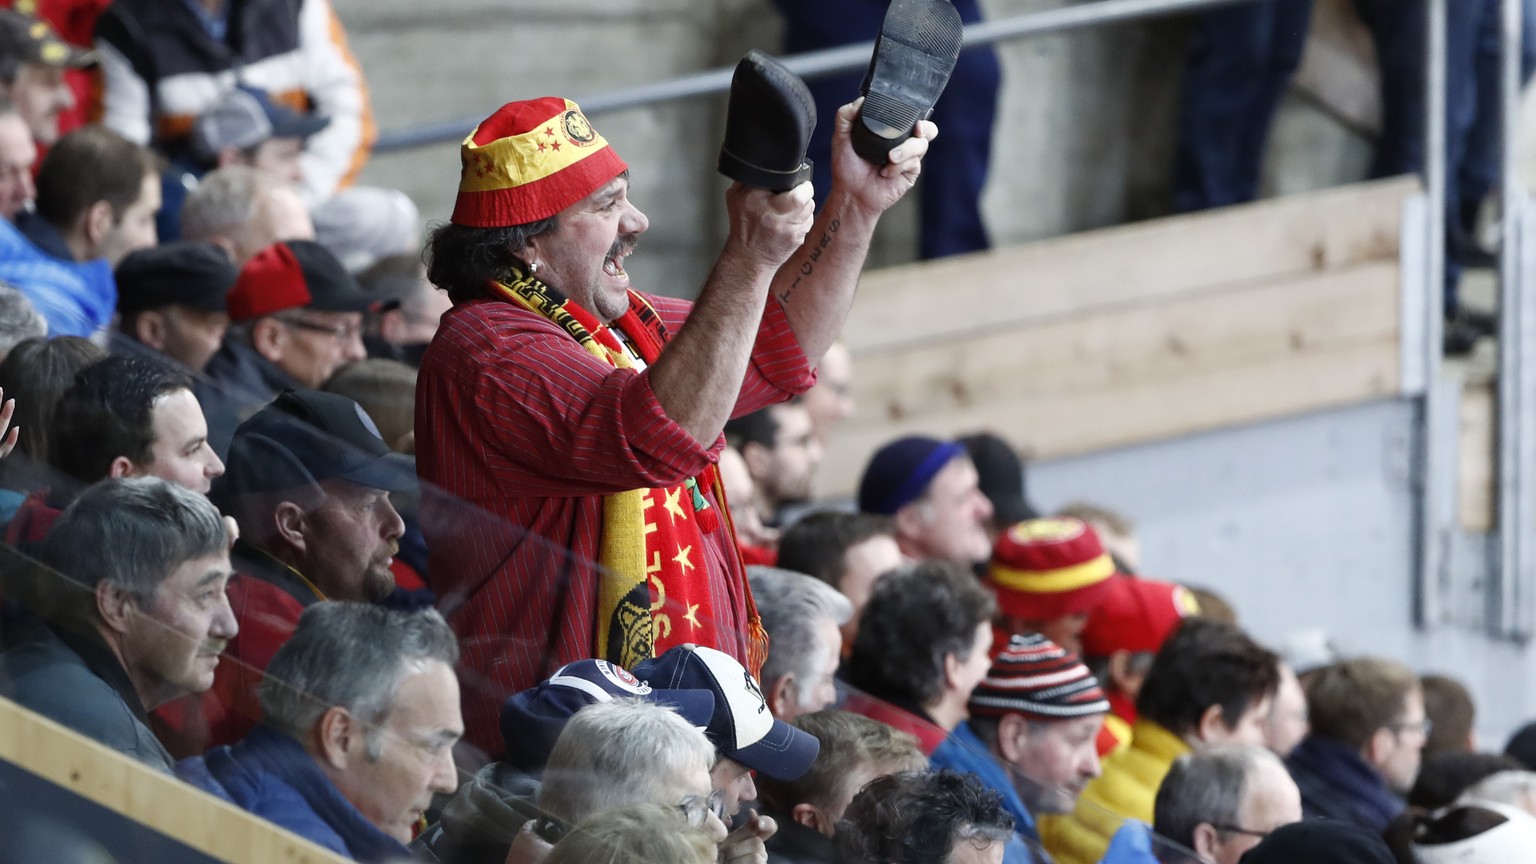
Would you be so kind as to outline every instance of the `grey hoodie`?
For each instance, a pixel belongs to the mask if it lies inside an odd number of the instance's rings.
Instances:
[[[410,847],[418,860],[446,864],[504,864],[513,841],[522,826],[540,815],[535,804],[539,788],[538,781],[502,763],[490,763],[464,784],[444,808],[441,820],[424,831]]]

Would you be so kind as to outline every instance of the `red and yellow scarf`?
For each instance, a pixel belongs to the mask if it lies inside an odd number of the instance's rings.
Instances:
[[[711,464],[699,476],[669,488],[629,490],[604,496],[593,656],[630,668],[637,662],[685,643],[711,644],[715,615],[709,585],[705,535],[715,531],[722,516],[701,493],[703,488],[711,489],[723,508],[725,500],[717,469]],[[517,273],[508,283],[489,282],[493,292],[563,328],[591,354],[617,368],[635,368],[616,334],[587,311],[535,277]],[[629,309],[614,324],[628,340],[631,347],[648,365],[658,360],[668,332],[656,311],[639,293],[629,291]],[[760,624],[748,598],[752,654],[761,652]],[[761,666],[761,657],[749,658],[749,667]]]

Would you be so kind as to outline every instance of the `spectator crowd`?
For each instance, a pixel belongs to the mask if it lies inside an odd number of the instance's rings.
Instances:
[[[729,232],[695,302],[643,293],[624,268],[651,220],[627,195],[631,168],[572,101],[552,96],[502,105],[464,139],[454,213],[422,240],[415,208],[400,193],[354,185],[374,133],[366,90],[325,1],[119,0],[92,5],[93,24],[0,10],[0,524],[0,695],[133,759],[350,859],[365,862],[753,862],[877,864],[1512,862],[1536,858],[1536,724],[1492,754],[1475,739],[1475,703],[1455,676],[1419,674],[1386,656],[1344,656],[1322,637],[1261,645],[1216,590],[1143,575],[1134,522],[1092,502],[1043,513],[1028,501],[1022,459],[1000,435],[894,438],[869,455],[853,501],[819,500],[814,483],[828,437],[855,410],[844,322],[879,216],[914,188],[938,128],[922,120],[881,165],[858,158],[849,141],[856,105],[826,105],[817,182],[778,195],[736,184],[725,195]]]

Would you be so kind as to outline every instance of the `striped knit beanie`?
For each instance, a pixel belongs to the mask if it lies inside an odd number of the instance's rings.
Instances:
[[[451,221],[458,225],[483,228],[510,227],[549,218],[591,194],[625,171],[628,166],[591,125],[576,103],[556,96],[506,104],[483,122],[461,143],[461,181]]]
[[[1019,714],[1033,720],[1048,721],[1064,720],[1106,713],[1110,706],[1100,685],[1076,654],[1060,647],[1043,636],[1036,634],[1028,636],[1014,636],[1005,650],[998,655],[984,680],[974,690],[969,702],[969,711],[974,716],[1000,717],[1009,714]]]

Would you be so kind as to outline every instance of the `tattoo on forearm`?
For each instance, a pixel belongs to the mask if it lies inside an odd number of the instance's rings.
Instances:
[[[840,227],[840,221],[834,218],[829,222],[826,230],[801,266],[792,283],[778,295],[778,299],[781,304],[788,304],[793,294],[803,279],[810,277],[814,273],[815,265],[830,246],[836,233]]]

